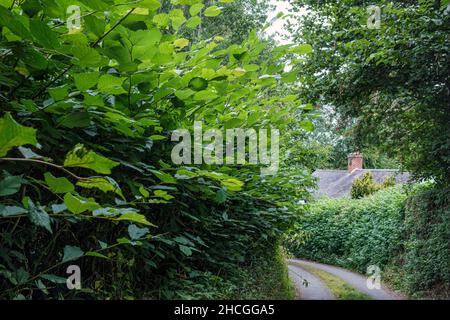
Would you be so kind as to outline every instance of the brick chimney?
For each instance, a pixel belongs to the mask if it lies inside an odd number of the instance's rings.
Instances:
[[[362,169],[363,167],[363,156],[361,153],[357,152],[356,153],[352,153],[348,155],[348,172],[350,173],[354,171],[356,169]]]

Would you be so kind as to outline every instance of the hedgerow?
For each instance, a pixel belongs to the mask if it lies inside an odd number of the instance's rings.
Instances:
[[[404,283],[400,283],[400,288],[417,298],[423,296],[450,299],[450,190],[446,188],[439,188],[432,184],[426,184],[417,189],[408,199],[406,204],[405,225],[405,236],[404,253],[398,260],[404,279]]]
[[[403,228],[403,209],[406,196],[402,190],[401,185],[382,190],[372,196],[356,200],[346,198],[323,200],[311,205],[309,212],[302,217],[298,223],[298,233],[293,237],[288,239],[288,248],[296,256],[327,263],[340,265],[365,273],[367,266],[372,265],[385,266],[395,255],[402,240]]]
[[[449,194],[448,190],[438,188],[431,182],[408,187],[400,185],[381,190],[371,196],[356,200],[346,198],[322,200],[310,205],[309,213],[299,218],[296,230],[286,239],[286,246],[294,256],[350,268],[366,275],[368,266],[377,265],[382,270],[382,279],[397,289],[415,298],[425,297],[448,298],[450,291],[450,233]]]
[[[83,298],[200,298],[223,297],[236,281],[233,270],[250,266],[252,261],[266,255],[298,216],[292,200],[308,196],[306,189],[311,180],[308,173],[284,169],[275,177],[261,177],[259,166],[174,165],[171,160],[171,134],[176,128],[191,129],[195,120],[202,121],[205,129],[242,127],[258,129],[274,127],[281,130],[312,129],[308,118],[312,109],[302,104],[291,85],[298,74],[284,71],[286,57],[295,62],[299,55],[311,53],[309,45],[272,47],[253,32],[244,43],[225,46],[219,36],[196,43],[182,37],[186,30],[197,28],[202,16],[213,17],[222,11],[216,6],[205,7],[197,0],[173,1],[162,8],[157,0],[124,1],[116,0],[88,1],[19,1],[0,0],[0,83],[1,89],[0,140],[0,299]],[[66,270],[69,265],[80,266],[82,279],[81,290],[69,290],[66,286]],[[65,22],[73,12],[68,9],[69,5],[79,7],[83,17],[81,28],[69,29]],[[221,289],[213,283],[232,283]]]

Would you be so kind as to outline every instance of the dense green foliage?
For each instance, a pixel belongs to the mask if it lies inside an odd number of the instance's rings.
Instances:
[[[315,53],[303,63],[295,64],[302,72],[303,95],[308,96],[312,102],[333,107],[338,117],[334,128],[345,133],[350,145],[357,144],[359,151],[365,151],[364,147],[373,146],[400,160],[406,171],[427,179],[432,177],[443,183],[450,182],[450,103],[450,54],[448,36],[450,29],[450,12],[447,8],[449,1],[356,1],[352,0],[302,1],[292,0],[292,5],[295,11],[305,8],[309,14],[299,15],[299,23],[292,23],[290,27],[296,40],[311,43]],[[367,22],[371,14],[367,9],[371,5],[378,5],[381,10],[380,29],[367,28]]]
[[[376,192],[379,188],[367,177],[355,182],[352,191],[353,198],[367,197],[359,200],[326,200],[312,205],[308,217],[300,220],[299,229],[290,239],[289,246],[293,252],[301,256],[347,267],[363,272],[369,264],[377,264],[385,269],[385,274],[391,284],[412,296],[449,297],[450,236],[448,204],[449,198],[448,187],[450,180],[450,50],[448,38],[450,30],[450,9],[448,0],[426,1],[357,1],[351,0],[303,1],[291,0],[292,11],[299,13],[296,21],[290,21],[287,26],[296,41],[311,43],[314,54],[292,66],[302,70],[301,94],[323,111],[325,117],[313,121],[317,129],[311,136],[318,144],[315,149],[325,159],[316,163],[325,168],[346,168],[346,154],[360,150],[365,156],[365,166],[369,168],[401,168],[419,178],[436,182],[429,190],[417,190],[407,196],[399,187]],[[374,4],[380,9],[379,25],[373,28],[375,10],[368,8]]]
[[[146,0],[131,2],[117,0],[85,1],[62,0],[24,1],[0,0],[0,84],[1,90],[0,139],[0,298],[167,298],[262,297],[256,289],[242,296],[235,284],[242,280],[235,270],[252,270],[252,263],[275,253],[282,234],[291,227],[300,210],[293,206],[294,200],[306,198],[311,180],[300,157],[289,157],[290,167],[283,166],[277,176],[261,177],[259,167],[247,165],[233,166],[206,165],[200,166],[174,166],[169,155],[175,143],[169,142],[172,131],[179,128],[191,129],[195,120],[203,121],[204,129],[243,127],[257,129],[275,127],[283,131],[310,130],[309,109],[299,101],[294,85],[297,72],[284,73],[285,57],[310,54],[309,46],[285,46],[274,48],[259,39],[253,30],[242,44],[224,44],[219,36],[194,43],[183,37],[198,29],[202,17],[213,18],[223,11],[215,5],[204,6],[197,0],[166,1]],[[82,273],[82,289],[69,291],[65,285],[66,269],[69,264],[79,265]],[[82,15],[82,29],[68,29],[65,22],[71,13],[66,11],[69,5],[79,5]],[[274,270],[274,281],[285,282],[280,262],[266,265]],[[273,292],[266,297],[274,298],[281,293]]]
[[[372,194],[382,189],[393,186],[396,184],[395,177],[391,176],[387,177],[382,183],[376,183],[373,178],[372,172],[366,172],[362,177],[355,180],[352,184],[351,190],[350,194],[352,199],[358,199]]]
[[[311,212],[300,219],[297,231],[290,236],[287,242],[287,248],[296,256],[350,268],[365,274],[369,265],[378,265],[382,271],[382,280],[388,282],[395,288],[413,297],[427,297],[448,298],[450,294],[450,254],[450,223],[449,204],[450,200],[448,190],[436,190],[433,184],[424,184],[406,192],[405,186],[397,186],[379,191],[373,195],[359,200],[346,199],[323,200],[311,205]]]
[[[361,146],[356,139],[352,130],[347,130],[343,128],[341,122],[336,120],[341,117],[329,106],[323,106],[317,111],[320,111],[320,116],[313,120],[315,130],[306,134],[304,138],[311,153],[315,154],[315,167],[322,169],[333,169],[348,170],[348,154],[358,151],[364,155],[364,169],[400,169],[400,162],[394,157],[388,154],[379,147],[375,145],[365,145]]]
[[[404,254],[400,257],[399,262],[403,267],[404,275],[405,279],[403,289],[412,295],[421,296],[433,296],[450,299],[450,190],[446,189],[437,189],[429,186],[425,186],[417,191],[407,200],[405,215],[405,234],[406,240],[404,246]]]
[[[265,24],[270,7],[268,0],[235,0],[223,7],[222,14],[213,18],[205,18],[200,29],[198,31],[197,35],[204,39],[211,38],[215,36],[220,36],[225,38],[226,43],[230,44],[235,43],[239,43],[246,39],[249,34],[252,30],[261,30]],[[207,5],[212,5],[218,1],[211,0],[203,2]]]
[[[385,266],[395,255],[400,245],[403,229],[403,207],[406,196],[399,185],[379,192],[372,196],[357,200],[347,199],[334,199],[320,201],[311,205],[311,212],[305,215],[299,222],[299,231],[290,239],[288,249],[297,256],[327,263],[341,265],[365,273],[368,265],[373,265]]]

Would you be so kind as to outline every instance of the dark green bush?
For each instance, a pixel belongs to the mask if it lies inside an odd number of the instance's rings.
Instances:
[[[406,284],[405,288],[412,296],[427,296],[443,298],[450,298],[450,189],[439,189],[435,188],[431,185],[426,185],[415,192],[408,200],[406,205],[405,228],[406,235],[405,248],[405,252],[402,260],[404,269]]]
[[[406,196],[402,190],[401,186],[396,186],[378,192],[372,196],[357,200],[343,199],[324,200],[311,205],[310,213],[300,219],[298,227],[302,236],[290,238],[287,243],[289,249],[294,255],[305,258],[348,267],[366,273],[366,268],[372,264],[383,266],[387,264],[397,252],[400,245],[403,229],[403,207]]]

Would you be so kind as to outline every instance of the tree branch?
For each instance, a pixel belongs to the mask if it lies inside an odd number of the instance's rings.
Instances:
[[[78,180],[84,180],[87,178],[80,177],[68,170],[62,166],[58,165],[48,162],[40,160],[35,159],[17,158],[0,158],[0,161],[9,161],[26,162],[30,162],[42,164],[56,168],[65,172],[74,178]]]

